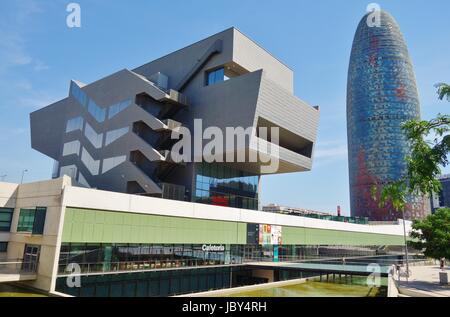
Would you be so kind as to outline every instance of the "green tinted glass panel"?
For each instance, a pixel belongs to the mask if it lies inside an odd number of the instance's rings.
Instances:
[[[35,209],[21,209],[20,212],[18,225],[17,230],[17,232],[32,232],[33,230],[34,221],[35,217]]]

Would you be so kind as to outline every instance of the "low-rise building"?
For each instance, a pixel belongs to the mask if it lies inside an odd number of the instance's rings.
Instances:
[[[0,238],[2,262],[20,262],[16,272],[0,267],[0,282],[11,276],[30,286],[49,292],[59,292],[76,296],[163,296],[223,288],[251,283],[294,278],[289,271],[280,269],[264,270],[255,268],[254,264],[259,262],[270,263],[334,257],[373,256],[391,249],[395,252],[401,251],[404,241],[402,224],[373,226],[273,213],[171,200],[90,189],[73,186],[70,178],[66,176],[58,179],[22,185],[0,183],[0,208],[2,215]]]

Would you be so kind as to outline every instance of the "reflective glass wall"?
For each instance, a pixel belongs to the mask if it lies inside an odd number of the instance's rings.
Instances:
[[[195,187],[193,202],[222,206],[249,209],[254,210],[258,210],[258,197],[259,175],[252,175],[243,171],[233,169],[223,164],[214,164],[203,163],[196,164]]]

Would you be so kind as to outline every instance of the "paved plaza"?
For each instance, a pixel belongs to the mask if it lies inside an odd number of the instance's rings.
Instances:
[[[400,293],[407,295],[412,293],[417,294],[416,296],[448,297],[450,297],[450,285],[440,285],[439,280],[439,274],[440,270],[439,266],[414,266],[410,267],[411,275],[408,284],[402,276],[399,286],[400,286]],[[446,272],[450,273],[448,266]],[[396,281],[399,276],[395,275]]]

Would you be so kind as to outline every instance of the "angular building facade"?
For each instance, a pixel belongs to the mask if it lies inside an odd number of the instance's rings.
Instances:
[[[68,174],[82,186],[104,190],[248,209],[258,209],[260,175],[267,173],[283,173],[307,171],[311,169],[313,151],[318,127],[319,111],[293,95],[293,71],[235,28],[231,28],[132,70],[125,69],[87,85],[72,80],[68,97],[31,114],[31,135],[32,147],[55,160],[54,178]],[[196,119],[201,119],[203,131],[209,127],[217,127],[225,134],[226,128],[279,128],[279,153],[275,156],[279,163],[278,168],[270,172],[264,170],[265,160],[224,163],[206,163],[203,157],[192,157],[192,161],[179,163],[172,157],[171,150],[175,142],[173,138],[185,128],[194,133]],[[268,160],[272,154],[261,151],[257,145],[271,140],[253,132],[243,143],[217,150],[215,154],[224,158],[244,153],[248,159],[251,153],[265,155]],[[192,141],[192,154],[195,145]]]
[[[370,27],[367,22],[368,15],[364,16],[357,29],[354,39],[351,55],[348,77],[347,108],[348,145],[351,211],[353,216],[369,217],[370,220],[385,221],[396,220],[400,215],[390,206],[380,207],[378,201],[374,200],[371,189],[375,186],[381,189],[383,185],[401,178],[406,173],[406,164],[405,159],[410,150],[405,134],[401,127],[403,122],[420,117],[420,110],[419,99],[413,67],[406,45],[398,24],[388,12],[380,11],[381,25]],[[406,217],[411,218],[422,217],[428,208],[424,200],[417,198],[411,198],[406,211]]]

